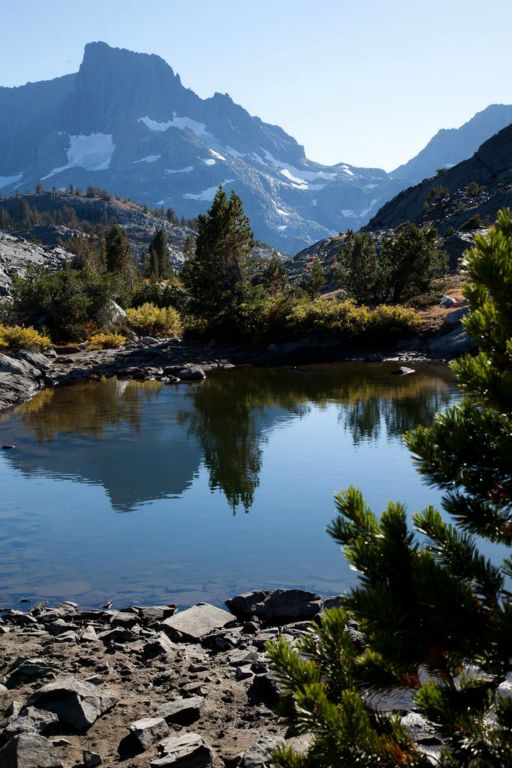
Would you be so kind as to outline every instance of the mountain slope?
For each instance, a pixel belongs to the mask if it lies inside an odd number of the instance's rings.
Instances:
[[[48,82],[0,90],[0,188],[4,194],[31,189],[40,181],[46,188],[63,188],[71,184],[84,188],[91,184],[148,205],[170,207],[190,219],[207,208],[219,183],[239,191],[257,237],[291,253],[307,244],[341,230],[360,226],[401,186],[380,169],[360,169],[341,163],[330,168],[306,159],[303,147],[281,129],[254,117],[223,93],[204,100],[182,85],[180,77],[158,56],[129,52],[100,42],[87,44],[79,73]]]
[[[492,221],[501,207],[512,206],[512,124],[484,142],[471,158],[460,163],[452,168],[403,191],[383,206],[364,229],[372,231],[397,227],[407,220],[418,224],[433,223],[443,233],[449,229],[458,230],[470,226],[478,226],[479,218],[484,223]]]
[[[421,152],[409,161],[393,171],[392,176],[410,183],[416,183],[433,175],[438,169],[452,166],[472,156],[481,144],[493,135],[512,123],[512,105],[493,104],[475,115],[467,122],[459,128],[453,129],[442,129],[435,135]]]

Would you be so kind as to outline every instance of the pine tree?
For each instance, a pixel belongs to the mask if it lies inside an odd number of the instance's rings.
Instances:
[[[238,289],[247,282],[247,263],[254,244],[253,236],[239,196],[232,190],[229,200],[220,185],[209,211],[198,218],[198,232],[194,254],[187,262],[183,277],[192,298],[194,311],[203,317],[210,318],[216,316],[219,312],[228,311],[236,300]]]
[[[303,287],[312,299],[319,296],[327,281],[321,261],[318,257],[313,257],[309,266],[307,275],[303,283]]]
[[[512,700],[505,681],[512,671],[512,597],[507,581],[512,575],[512,559],[495,549],[492,562],[479,549],[484,540],[512,547],[512,214],[503,210],[487,236],[478,238],[466,258],[467,283],[464,290],[471,310],[464,327],[478,342],[479,354],[462,358],[453,364],[463,396],[461,402],[437,417],[432,428],[419,427],[406,438],[422,475],[444,491],[444,516],[432,507],[413,515],[414,530],[410,530],[404,506],[390,501],[380,519],[368,508],[358,490],[351,488],[335,496],[338,514],[328,530],[359,576],[359,585],[344,599],[344,610],[326,611],[318,626],[309,633],[298,653],[282,641],[268,648],[284,687],[283,711],[293,728],[312,731],[316,738],[305,757],[283,749],[276,757],[281,766],[423,766],[426,760],[397,719],[373,711],[365,691],[413,688],[416,707],[444,743],[437,764],[446,768],[509,768],[512,763]],[[364,647],[357,647],[351,637],[349,619],[357,620]]]
[[[135,269],[130,243],[124,230],[120,228],[118,224],[113,224],[106,233],[105,242],[105,254],[107,270],[113,274],[122,275],[128,277],[133,277]]]
[[[165,231],[161,228],[156,230],[149,247],[150,261],[150,271],[152,277],[165,279],[169,277],[171,273],[170,253]]]
[[[343,246],[338,256],[338,262],[335,272],[335,278],[347,294],[361,304],[376,304],[386,299],[387,287],[387,277],[384,273],[383,265],[379,257],[374,237],[366,233],[354,233],[350,231],[346,234]]]
[[[446,255],[439,246],[437,230],[430,228],[421,228],[414,224],[410,224],[397,232],[394,236],[383,241],[381,258],[385,277],[389,286],[389,294],[387,299],[390,303],[397,304],[419,294],[423,293],[429,289],[433,278],[442,275],[447,269],[447,260]]]
[[[272,255],[265,263],[263,267],[257,276],[254,282],[262,285],[267,289],[270,294],[277,294],[285,290],[288,284],[288,272],[281,259],[275,251]]]

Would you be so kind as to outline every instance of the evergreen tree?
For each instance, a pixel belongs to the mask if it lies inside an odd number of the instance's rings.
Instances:
[[[150,272],[152,277],[165,279],[170,276],[171,272],[170,252],[165,232],[162,228],[156,230],[149,247],[150,263]]]
[[[388,278],[384,273],[383,265],[378,254],[375,240],[370,234],[362,233],[355,233],[348,231],[343,246],[338,256],[338,261],[335,272],[335,278],[350,297],[354,298],[359,304],[376,304],[386,299]]]
[[[413,689],[416,707],[444,743],[437,764],[446,768],[509,768],[512,763],[512,700],[505,681],[512,671],[512,596],[507,581],[512,575],[512,559],[496,548],[492,562],[478,549],[485,540],[510,548],[512,544],[512,230],[511,211],[502,211],[486,237],[478,236],[465,261],[468,279],[464,290],[471,310],[464,327],[478,341],[479,353],[473,357],[468,355],[452,364],[463,394],[461,402],[437,417],[432,428],[419,427],[406,438],[422,475],[444,491],[444,516],[431,507],[412,516],[416,533],[409,528],[405,508],[391,501],[379,519],[366,505],[359,490],[351,488],[335,496],[339,514],[328,529],[359,576],[359,585],[346,596],[343,609],[328,611],[296,652],[282,640],[269,649],[285,693],[282,710],[295,729],[313,731],[316,739],[305,756],[281,749],[276,762],[283,766],[418,766],[429,765],[398,719],[374,712],[366,692],[407,687]],[[348,620],[356,619],[363,638],[363,649],[353,641]]]
[[[437,230],[430,228],[420,228],[416,225],[410,224],[397,232],[392,238],[386,238],[382,245],[382,260],[384,275],[389,285],[387,300],[391,303],[396,304],[427,291],[430,287],[433,278],[442,275],[447,269],[447,260],[446,255],[439,247]]]
[[[303,287],[312,299],[319,296],[327,281],[321,261],[318,257],[314,257],[311,261],[309,266],[307,275],[303,283]]]
[[[221,312],[229,310],[237,299],[237,291],[247,282],[247,263],[254,244],[253,236],[239,196],[232,190],[229,200],[220,185],[209,211],[198,218],[198,232],[194,254],[187,262],[182,273],[186,285],[191,295],[195,312],[209,319]]]
[[[255,283],[263,285],[271,294],[277,294],[285,290],[288,284],[288,273],[280,257],[274,252],[270,258],[265,263],[258,275],[256,276]]]
[[[106,233],[105,242],[105,254],[107,270],[111,273],[128,277],[134,277],[135,268],[130,243],[124,230],[117,224],[113,224]]]

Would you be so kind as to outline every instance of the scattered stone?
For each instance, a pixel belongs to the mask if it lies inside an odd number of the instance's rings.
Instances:
[[[207,603],[202,603],[192,607],[169,618],[163,622],[162,626],[172,639],[193,642],[199,641],[212,631],[220,629],[228,625],[233,622],[233,616],[228,612]]]
[[[101,716],[115,706],[117,698],[111,694],[102,691],[92,684],[84,682],[76,678],[69,676],[48,684],[32,695],[29,700],[29,704],[54,713],[58,715],[60,721],[80,731],[85,731]]]
[[[21,680],[32,679],[39,679],[55,672],[58,668],[54,665],[39,658],[34,658],[20,657],[14,662],[6,679],[7,686],[12,687],[18,684]]]
[[[188,733],[183,735],[170,737],[163,741],[160,746],[164,756],[150,762],[150,768],[164,768],[168,766],[173,766],[176,768],[207,768],[212,764],[213,756],[213,752],[211,748],[203,738],[198,734],[194,733]]]
[[[168,655],[172,653],[174,649],[172,642],[164,632],[159,632],[156,637],[154,637],[145,643],[143,651],[144,655],[148,658],[152,658],[163,655]]]
[[[185,726],[189,725],[199,719],[204,702],[204,697],[198,696],[193,696],[188,698],[180,698],[166,703],[160,706],[157,711],[157,716],[164,718],[167,723],[173,723]]]
[[[236,680],[240,681],[252,677],[254,674],[250,665],[240,666],[236,667],[235,676]]]
[[[267,768],[272,765],[272,755],[274,751],[285,743],[284,738],[265,736],[260,739],[251,747],[242,754],[240,764],[242,768]]]
[[[15,736],[22,733],[31,733],[44,734],[52,726],[58,723],[58,718],[56,714],[43,710],[39,710],[34,707],[24,707],[17,713],[12,715],[8,720],[2,734],[5,737]]]
[[[94,627],[92,625],[88,625],[80,634],[79,638],[81,642],[98,642],[99,638]]]
[[[63,768],[62,763],[59,758],[52,743],[46,738],[37,734],[32,733],[16,735],[9,740],[5,746],[0,750],[0,766],[3,768]]]
[[[280,699],[280,694],[277,679],[272,675],[268,673],[264,673],[255,675],[247,693],[249,700],[253,703],[261,703],[270,706],[274,705]]]
[[[83,750],[83,764],[84,768],[96,768],[104,764],[101,756],[97,753],[87,750]]]
[[[170,734],[170,730],[167,723],[163,717],[157,717],[153,718],[144,718],[134,722],[128,727],[132,737],[141,751],[145,751],[155,743],[161,740]]]

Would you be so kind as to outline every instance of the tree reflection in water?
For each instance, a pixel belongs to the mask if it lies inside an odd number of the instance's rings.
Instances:
[[[351,432],[354,444],[378,440],[384,425],[389,439],[397,438],[416,425],[430,423],[435,413],[447,405],[454,397],[452,378],[447,368],[430,366],[417,374],[399,377],[393,375],[389,366],[353,365],[339,366],[318,366],[301,369],[240,369],[211,376],[190,394],[194,407],[183,412],[181,417],[202,445],[204,462],[208,470],[211,490],[221,488],[234,512],[241,505],[247,512],[252,505],[255,491],[258,486],[262,460],[262,447],[270,431],[280,421],[302,416],[314,406],[323,409],[333,404],[337,406],[341,423]]]
[[[129,510],[145,501],[179,495],[191,484],[201,463],[208,469],[210,489],[221,489],[234,513],[239,508],[250,511],[259,482],[265,444],[270,434],[280,425],[301,418],[315,408],[335,407],[340,424],[351,433],[354,445],[376,441],[380,438],[395,439],[419,423],[427,424],[455,395],[451,376],[446,366],[422,366],[416,374],[402,377],[393,376],[391,365],[341,364],[293,369],[243,368],[212,373],[202,385],[167,388],[157,382],[139,382],[111,379],[46,390],[14,412],[13,426],[20,419],[24,429],[13,442],[27,441],[23,434],[34,434],[38,443],[59,440],[51,452],[36,451],[27,443],[24,450],[9,457],[17,467],[28,474],[42,470],[51,475],[80,477],[105,486],[115,509]],[[83,437],[101,441],[94,449]],[[138,436],[136,440],[128,440],[129,434]]]

